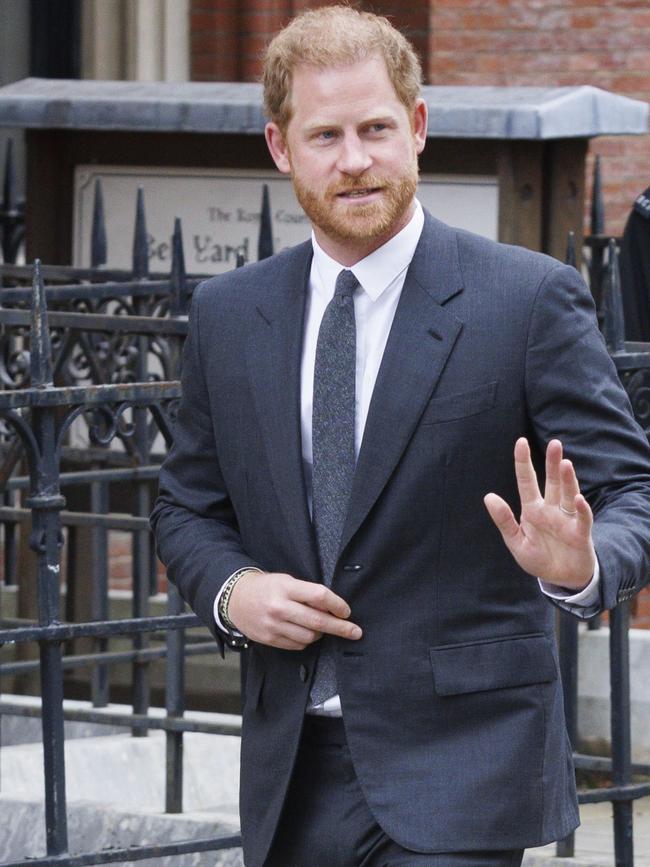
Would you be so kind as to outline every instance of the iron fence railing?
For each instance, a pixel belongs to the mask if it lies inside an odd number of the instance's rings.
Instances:
[[[101,185],[96,184],[90,268],[0,266],[0,282],[0,400],[0,476],[6,501],[0,508],[0,523],[4,528],[5,580],[16,581],[16,526],[31,519],[30,546],[36,554],[38,583],[38,623],[0,624],[0,647],[39,644],[39,658],[0,664],[0,677],[38,671],[42,704],[40,710],[7,700],[0,703],[0,714],[42,717],[45,781],[46,857],[25,859],[11,864],[96,864],[225,849],[239,845],[239,835],[74,855],[68,853],[63,721],[72,720],[125,726],[136,736],[163,729],[167,740],[166,812],[182,812],[183,732],[239,734],[240,725],[185,719],[184,660],[199,654],[215,654],[214,641],[188,641],[185,630],[201,624],[193,614],[187,614],[174,587],[167,591],[167,616],[148,617],[148,597],[155,591],[156,564],[148,526],[152,484],[165,450],[151,451],[158,438],[169,448],[176,402],[180,395],[179,375],[182,343],[187,330],[187,311],[194,286],[204,277],[185,273],[180,222],[176,220],[172,242],[172,266],[170,275],[149,275],[143,192],[137,198],[132,267],[129,272],[104,269],[106,246]],[[92,596],[89,622],[61,622],[60,601],[62,529],[72,530],[91,528],[93,557],[83,583]],[[116,621],[108,618],[108,534],[109,530],[125,530],[133,536],[132,617]],[[132,662],[132,713],[107,712],[110,665]],[[64,710],[64,671],[91,667],[92,708]],[[164,657],[166,717],[150,715],[149,664]],[[128,481],[133,489],[132,514],[110,512],[109,486]],[[90,487],[88,512],[66,510],[62,490],[80,483]],[[264,187],[259,255],[271,255],[273,248],[268,192]],[[88,447],[71,447],[66,438],[75,423],[84,424]],[[110,651],[108,641],[117,636],[130,638],[133,649]],[[89,639],[92,652],[65,652],[70,641]],[[72,562],[67,562],[68,598],[79,578]],[[153,633],[165,634],[165,646],[150,647],[147,640]],[[25,490],[30,494],[23,506],[12,498]],[[15,472],[21,458],[28,473]],[[109,448],[118,440],[122,450]]]
[[[650,794],[650,764],[632,762],[630,674],[629,644],[630,602],[623,602],[609,613],[609,638],[610,726],[611,756],[587,755],[579,751],[578,710],[578,622],[567,613],[560,613],[558,629],[566,721],[577,770],[600,775],[607,781],[598,787],[579,790],[579,802],[583,804],[605,802],[612,802],[615,861],[619,867],[634,867],[633,818],[634,801]],[[626,341],[618,259],[619,239],[604,235],[604,212],[599,156],[594,166],[591,220],[591,234],[585,238],[586,262],[591,291],[596,302],[602,332],[637,419],[650,439],[650,344]],[[557,856],[572,857],[575,853],[574,834],[557,844]],[[576,265],[569,246],[568,263]],[[590,628],[599,628],[600,621],[590,621]]]
[[[115,723],[129,726],[135,733],[158,727],[166,731],[168,764],[166,804],[170,813],[182,810],[182,732],[188,730],[237,731],[237,727],[201,725],[184,721],[183,676],[185,649],[182,631],[199,623],[194,615],[184,614],[181,600],[172,588],[168,594],[168,616],[148,618],[146,609],[149,587],[144,568],[134,570],[134,617],[120,621],[98,620],[86,623],[61,623],[59,598],[64,497],[61,492],[60,467],[64,440],[74,420],[84,415],[96,439],[108,445],[120,428],[124,437],[137,436],[138,428],[146,434],[136,451],[139,458],[148,458],[149,428],[152,420],[168,444],[171,439],[170,413],[181,392],[178,381],[129,382],[78,386],[56,386],[45,291],[38,263],[35,268],[29,337],[29,387],[0,392],[0,419],[20,438],[29,472],[29,497],[26,503],[32,518],[30,545],[36,555],[38,588],[38,624],[0,628],[0,644],[16,645],[37,641],[40,649],[39,669],[42,706],[47,857],[17,861],[11,864],[78,864],[107,863],[126,859],[115,850],[72,857],[68,852],[64,750],[63,667],[92,664],[100,674],[108,664],[129,659],[135,664],[133,714],[112,715]],[[128,848],[128,861],[238,846],[239,837],[229,837]],[[141,664],[166,655],[167,717],[157,720],[147,715],[149,700],[146,670]],[[99,642],[93,655],[63,657],[65,641],[84,636]],[[105,516],[104,527],[119,525],[149,539],[143,518]],[[157,323],[166,327],[158,331],[176,339],[185,332],[186,316],[182,314]],[[133,650],[110,654],[105,648],[109,636],[128,635],[134,640]],[[130,333],[141,339],[151,333],[154,320],[133,317]],[[147,647],[148,635],[164,630],[167,635],[165,651]],[[25,670],[25,662],[2,665],[2,674]],[[5,701],[0,707],[0,713],[22,713],[26,711]],[[98,527],[97,515],[79,516]],[[120,424],[129,411],[134,419],[125,427]],[[0,312],[0,322],[7,325],[8,310]],[[193,652],[206,652],[207,644],[195,646]],[[140,566],[148,564],[148,550],[140,559]],[[112,323],[107,319],[100,324],[109,329]],[[76,716],[94,719],[92,712]]]

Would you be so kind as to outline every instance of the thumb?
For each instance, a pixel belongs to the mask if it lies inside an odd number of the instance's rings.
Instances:
[[[484,504],[492,520],[500,532],[506,544],[509,548],[520,532],[520,528],[509,505],[501,497],[494,493],[488,493],[484,498]]]

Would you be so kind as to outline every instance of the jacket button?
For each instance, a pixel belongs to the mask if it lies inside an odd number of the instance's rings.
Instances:
[[[343,570],[349,572],[357,572],[361,570],[363,568],[362,564],[346,564],[343,566]]]
[[[309,672],[307,668],[304,664],[300,664],[299,672],[300,680],[304,683],[307,681]]]

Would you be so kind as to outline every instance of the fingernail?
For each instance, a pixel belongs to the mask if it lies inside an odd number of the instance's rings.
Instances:
[[[350,634],[352,639],[359,639],[362,635],[362,631],[360,627],[356,626],[355,625],[352,629]]]

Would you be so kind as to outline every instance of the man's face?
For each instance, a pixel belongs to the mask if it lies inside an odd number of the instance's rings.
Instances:
[[[274,123],[267,124],[266,135],[271,153],[280,171],[291,174],[297,198],[312,223],[318,241],[325,250],[344,264],[352,264],[397,234],[410,218],[418,178],[417,155],[423,150],[426,134],[426,107],[420,99],[410,113],[400,101],[389,78],[383,59],[376,56],[353,64],[326,70],[307,65],[297,67],[294,73],[291,98],[293,113],[284,135]]]

